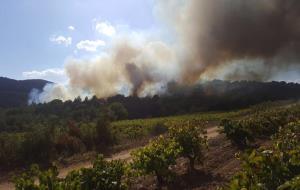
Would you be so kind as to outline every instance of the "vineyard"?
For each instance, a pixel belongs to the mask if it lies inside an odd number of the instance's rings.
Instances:
[[[173,123],[180,123],[192,120],[203,122],[204,126],[207,122],[208,123],[221,121],[222,119],[229,118],[233,118],[241,116],[246,114],[250,112],[250,109],[244,109],[246,110],[241,110],[229,112],[221,112],[203,113],[184,115],[165,117],[146,119],[125,120],[113,122],[112,125],[112,131],[121,139],[136,139],[145,137],[153,135],[159,135],[163,133],[167,127]]]
[[[101,155],[96,158],[91,168],[84,168],[70,172],[66,177],[61,178],[55,165],[46,170],[41,170],[34,164],[31,169],[14,179],[16,190],[42,190],[46,189],[61,190],[81,189],[85,190],[94,189],[101,190],[142,189],[185,189],[196,188],[201,189],[246,190],[295,190],[300,189],[300,105],[296,105],[280,106],[260,105],[247,109],[233,112],[221,113],[210,113],[141,120],[125,120],[112,123],[113,130],[118,130],[129,136],[138,127],[141,131],[133,138],[138,138],[142,135],[148,135],[154,128],[158,137],[153,138],[147,145],[131,153],[131,158],[129,162],[118,160],[107,161]],[[208,158],[213,150],[209,149],[222,146],[234,155],[231,162],[236,164],[238,171],[230,175],[223,173],[226,177],[222,178],[221,174],[214,176],[213,171],[207,170],[207,165],[211,162]],[[212,121],[219,122],[220,134],[217,140],[207,138],[205,127]],[[191,178],[199,183],[193,186],[187,181]],[[214,182],[207,183],[208,178],[216,178]],[[224,157],[228,154],[224,151]],[[205,176],[211,176],[206,179]]]
[[[164,131],[164,127],[165,128],[173,123],[180,123],[192,120],[202,122],[205,127],[212,125],[218,125],[222,120],[230,118],[231,119],[235,119],[248,116],[249,117],[253,116],[260,113],[260,111],[280,108],[283,103],[279,102],[272,103],[271,102],[267,103],[264,103],[256,105],[246,109],[242,109],[233,111],[223,112],[207,112],[181,115],[165,117],[154,118],[146,119],[142,119],[126,120],[116,121],[112,123],[112,130],[119,138],[128,139],[142,138],[149,135],[154,134],[160,134],[160,131]]]
[[[114,103],[105,107],[98,106],[93,102],[92,106],[79,103],[76,105],[70,104],[74,107],[67,107],[65,113],[54,103],[10,110],[0,110],[0,169],[4,170],[31,164],[36,163],[46,165],[58,159],[63,159],[74,155],[92,151],[103,152],[116,146],[121,146],[125,144],[131,146],[144,139],[148,140],[153,137],[165,133],[169,124],[175,122],[187,121],[192,119],[205,122],[217,122],[225,118],[232,118],[247,114],[251,109],[240,110],[228,112],[222,112],[200,113],[185,115],[145,119],[125,120],[126,116],[126,111],[121,104]],[[6,127],[2,123],[8,125]]]

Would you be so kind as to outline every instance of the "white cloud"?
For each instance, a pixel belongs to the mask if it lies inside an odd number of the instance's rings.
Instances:
[[[113,26],[108,22],[99,22],[98,24],[97,22],[95,28],[98,33],[111,37],[115,35],[116,34],[116,30],[114,26]]]
[[[93,52],[97,51],[97,48],[101,46],[105,46],[107,44],[104,41],[100,40],[91,41],[89,40],[83,40],[85,41],[81,41],[76,45],[77,49],[82,50]]]
[[[69,26],[68,29],[72,31],[76,30],[75,29],[75,27],[73,26]]]
[[[72,44],[72,38],[70,37],[60,36],[62,35],[58,36],[54,35],[55,36],[50,37],[50,41],[57,44],[62,44],[66,46],[68,46]]]
[[[34,71],[26,71],[22,73],[23,77],[26,79],[43,79],[48,80],[54,82],[65,82],[66,80],[66,75],[64,69],[56,68],[51,68],[49,69],[48,69],[40,71],[32,70]]]

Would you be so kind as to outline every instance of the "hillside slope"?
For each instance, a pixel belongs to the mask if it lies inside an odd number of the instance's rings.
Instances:
[[[42,90],[44,86],[48,83],[52,83],[51,82],[44,80],[37,79],[27,80],[17,80],[1,77],[0,78],[0,107],[13,107],[26,105],[28,100],[28,96],[30,92],[33,88],[35,88],[39,90]]]

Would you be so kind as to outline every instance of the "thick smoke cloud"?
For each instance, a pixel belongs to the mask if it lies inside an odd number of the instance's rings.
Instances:
[[[192,84],[202,79],[209,79],[218,78],[234,80],[268,80],[279,73],[289,68],[299,68],[300,57],[300,0],[249,0],[245,1],[239,0],[166,0],[157,2],[154,12],[161,21],[173,42],[167,43],[161,40],[152,41],[147,39],[142,43],[136,43],[125,38],[120,38],[104,56],[88,60],[71,60],[67,62],[65,68],[69,81],[67,89],[59,90],[60,94],[67,94],[67,98],[74,97],[84,94],[94,94],[100,97],[107,97],[119,93],[135,95],[144,95],[157,93],[172,80],[184,84]]]
[[[171,80],[174,78],[176,71],[175,64],[175,56],[172,49],[171,49],[162,42],[145,42],[141,44],[135,44],[128,41],[119,41],[106,55],[90,60],[71,60],[66,64],[65,68],[69,81],[69,85],[73,89],[77,89],[78,94],[74,94],[74,97],[81,95],[83,91],[90,94],[94,94],[99,97],[106,97],[114,95],[117,93],[124,93],[132,95],[140,95],[141,93],[152,94],[160,90],[154,86]],[[162,72],[163,71],[168,71],[168,73]]]
[[[300,43],[300,1],[296,0],[251,0],[247,1],[233,0],[195,0],[183,1],[177,5],[178,10],[164,8],[175,3],[171,0],[165,2],[161,8],[161,12],[168,10],[173,11],[167,14],[168,21],[170,26],[176,26],[176,31],[184,52],[182,59],[183,68],[182,73],[183,79],[192,82],[199,79],[199,76],[204,75],[218,69],[220,65],[231,63],[234,60],[240,60],[261,59],[264,63],[265,67],[270,68],[275,71],[274,67],[280,69],[285,66],[299,63]],[[178,16],[171,16],[174,12],[178,12]],[[257,71],[258,77],[264,74]],[[247,74],[243,79],[248,79]]]

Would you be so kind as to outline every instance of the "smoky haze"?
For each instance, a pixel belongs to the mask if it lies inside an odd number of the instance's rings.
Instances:
[[[146,39],[141,43],[136,43],[134,39],[118,38],[109,51],[103,56],[89,60],[71,60],[66,63],[65,68],[69,81],[67,86],[54,86],[55,91],[64,92],[58,96],[49,88],[41,94],[37,94],[39,101],[49,101],[56,98],[63,99],[69,99],[84,94],[91,94],[103,98],[119,93],[125,93],[133,95],[146,95],[158,93],[172,80],[182,84],[193,84],[202,79],[211,79],[218,78],[234,80],[269,80],[273,76],[291,67],[299,68],[300,42],[300,0],[250,0],[246,1],[236,0],[166,0],[164,1],[157,1],[154,12],[173,39],[172,43],[167,43],[162,40],[152,40]]]
[[[184,66],[182,72],[183,79],[192,82],[198,80],[199,76],[212,72],[220,67],[224,68],[224,64],[229,64],[234,60],[246,60],[245,62],[249,63],[248,59],[261,59],[267,70],[274,70],[276,73],[276,68],[281,69],[289,65],[299,63],[300,43],[300,1],[294,0],[252,0],[248,1],[232,0],[190,0],[180,6],[178,16],[174,17],[169,16],[170,25],[176,26],[177,33],[185,52],[182,63]],[[264,74],[270,76],[273,74],[262,72],[254,69],[254,73],[244,73],[244,76],[238,76],[238,78],[249,79],[255,79],[266,78]],[[230,79],[234,79],[234,68],[230,74]],[[170,0],[165,4],[170,4]]]

